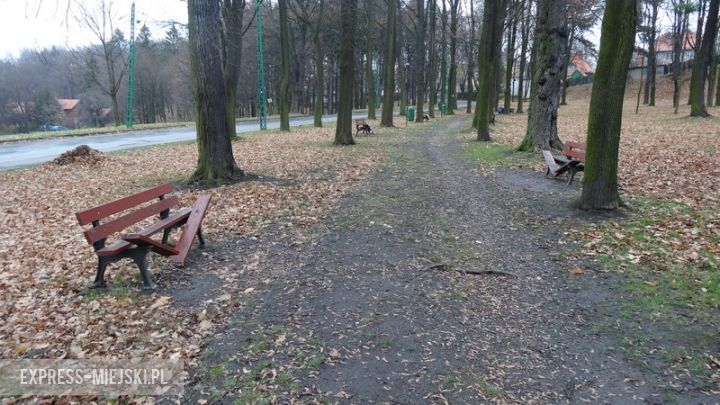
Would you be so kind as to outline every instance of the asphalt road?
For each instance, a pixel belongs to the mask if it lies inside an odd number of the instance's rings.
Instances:
[[[110,152],[185,141],[191,141],[196,139],[196,132],[194,127],[173,128],[137,131],[118,134],[108,134],[58,138],[0,144],[0,170],[19,168],[40,164],[51,160],[59,155],[80,145],[86,145],[103,152]],[[240,122],[236,127],[239,134],[259,130],[257,121]],[[290,125],[295,127],[313,124],[313,116],[290,118]],[[279,129],[279,119],[269,119],[268,124],[268,129]],[[336,115],[325,115],[322,122],[336,122]],[[353,118],[362,118],[366,117],[367,112],[354,112]]]

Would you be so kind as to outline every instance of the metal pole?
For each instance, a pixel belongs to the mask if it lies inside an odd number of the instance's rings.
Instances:
[[[126,111],[126,128],[133,128],[134,114],[134,104],[135,82],[135,8],[135,4],[133,1],[131,8],[130,46],[129,55],[128,82],[128,93]]]
[[[264,59],[263,23],[262,10],[262,0],[256,0],[256,13],[255,17],[256,33],[257,70],[258,80],[258,113],[260,130],[267,130],[267,111],[266,106],[267,100],[265,84]]]

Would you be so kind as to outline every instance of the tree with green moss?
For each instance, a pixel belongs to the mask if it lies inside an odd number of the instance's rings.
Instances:
[[[705,89],[708,76],[708,70],[711,66],[713,51],[718,30],[718,13],[720,10],[720,0],[710,0],[707,19],[704,34],[702,37],[700,48],[692,70],[690,92],[691,116],[709,117],[706,107]]]
[[[498,77],[499,63],[502,41],[503,23],[508,0],[485,0],[478,53],[478,77],[476,107],[474,121],[474,125],[477,129],[477,141],[491,141],[489,129],[490,119],[493,113],[494,101],[493,92],[497,91],[495,79]]]
[[[545,150],[552,148],[561,149],[563,145],[557,133],[557,117],[563,79],[564,49],[567,37],[567,0],[539,0],[537,5],[536,32],[533,51],[535,58],[533,65],[530,107],[526,134],[518,149],[522,151]]]
[[[280,91],[278,103],[278,107],[280,115],[280,130],[290,132],[289,120],[290,98],[289,99],[290,83],[290,49],[287,0],[278,0],[280,29],[280,51],[281,55],[280,78]]]
[[[337,122],[334,145],[351,145],[355,143],[352,131],[352,121],[354,70],[355,35],[357,0],[341,0],[340,10],[341,30],[339,61],[339,84],[338,105]]]
[[[381,126],[388,127],[393,127],[395,84],[395,72],[396,50],[397,41],[396,40],[396,8],[397,10],[396,0],[385,0],[387,6],[386,29],[383,70],[383,96],[382,107]]]
[[[423,122],[424,108],[425,69],[425,44],[426,24],[424,12],[424,0],[416,0],[416,8],[417,18],[415,38],[415,51],[414,55],[415,67],[415,77],[416,111],[415,122]]]
[[[244,173],[237,167],[233,155],[225,101],[225,86],[221,50],[221,30],[220,1],[188,0],[188,20],[192,86],[196,118],[198,157],[197,166],[193,178],[201,181],[230,178]]]
[[[618,156],[622,117],[623,102],[630,59],[633,51],[638,14],[638,0],[607,0],[602,24],[599,56],[590,103],[588,126],[586,159],[581,202],[581,208],[591,210],[613,210],[618,208],[620,202],[618,188]]]

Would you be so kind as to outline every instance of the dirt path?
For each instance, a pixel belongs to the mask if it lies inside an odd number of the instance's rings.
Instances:
[[[236,282],[242,284],[252,274],[265,280],[239,296],[236,310],[205,349],[186,394],[191,404],[200,399],[232,403],[262,402],[401,403],[562,403],[566,402],[663,403],[669,399],[650,373],[633,368],[614,347],[614,339],[593,332],[593,324],[610,308],[609,274],[591,272],[580,282],[568,277],[568,264],[557,260],[553,219],[579,215],[566,204],[577,191],[536,173],[507,171],[482,176],[466,158],[453,134],[467,123],[462,116],[446,122],[429,124],[428,131],[385,139],[392,151],[385,165],[335,207],[327,221],[301,233],[279,224],[269,228],[256,240],[229,242],[206,253],[215,260],[242,261],[245,267]],[[209,276],[195,280],[193,288],[175,293],[180,304],[221,295],[222,282]],[[703,401],[688,393],[678,395],[693,403]]]

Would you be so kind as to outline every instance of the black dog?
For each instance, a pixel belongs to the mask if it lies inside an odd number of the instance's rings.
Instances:
[[[367,124],[359,124],[357,125],[356,126],[356,136],[360,133],[370,134],[374,134],[374,133],[371,127]]]
[[[428,114],[424,114],[423,117],[423,121],[429,121],[430,118]]]

